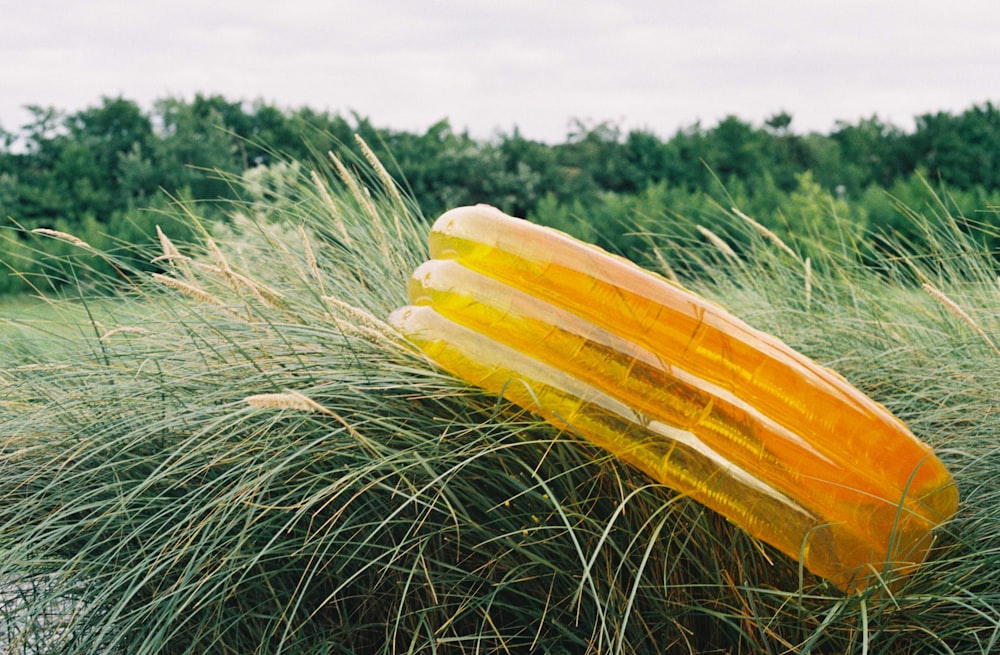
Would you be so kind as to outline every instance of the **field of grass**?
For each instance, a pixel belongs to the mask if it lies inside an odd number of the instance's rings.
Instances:
[[[47,331],[64,329],[67,323],[49,303],[34,297],[26,296],[0,296],[0,343],[11,345],[16,341],[20,341],[28,338],[32,335],[40,335]]]
[[[721,245],[686,284],[842,374],[906,421],[951,468],[963,499],[957,516],[940,530],[931,559],[898,588],[878,587],[848,596],[714,514],[587,444],[432,367],[384,322],[390,311],[405,302],[406,278],[425,257],[428,223],[378,170],[360,180],[336,165],[297,178],[269,201],[234,208],[231,226],[192,243],[173,243],[167,233],[154,253],[164,272],[136,274],[115,300],[101,299],[102,314],[59,310],[58,349],[23,347],[25,335],[0,328],[11,345],[0,354],[0,602],[6,628],[0,639],[9,652],[110,653],[602,653],[990,653],[1000,649],[1000,291],[994,259],[944,214],[925,222],[920,208],[910,216],[932,231],[934,250],[917,257],[890,256],[858,241],[816,244],[807,259],[733,212],[712,234],[744,233],[753,247],[737,257]],[[666,223],[650,244],[667,265],[686,251]],[[4,313],[36,311],[22,303]]]
[[[114,323],[118,314],[127,310],[128,306],[116,298],[93,298],[64,300],[43,299],[39,296],[0,296],[0,351],[5,351],[8,355],[31,359],[42,359],[70,357],[79,343],[99,333],[101,325]]]

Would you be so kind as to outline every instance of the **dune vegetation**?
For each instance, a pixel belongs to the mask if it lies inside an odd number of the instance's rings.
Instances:
[[[40,290],[59,288],[44,310],[58,329],[8,316],[0,365],[0,638],[5,653],[602,653],[991,653],[1000,647],[1000,287],[989,235],[969,216],[954,215],[946,202],[896,210],[923,245],[919,254],[888,236],[842,226],[835,205],[814,204],[817,228],[783,240],[738,209],[719,206],[710,225],[665,212],[640,226],[647,266],[679,281],[835,370],[901,417],[947,463],[959,486],[961,505],[955,519],[942,527],[929,561],[898,588],[885,584],[848,596],[704,508],[582,441],[441,372],[384,321],[405,299],[407,276],[425,257],[429,221],[376,160],[271,164],[283,184],[254,192],[254,177],[228,179],[245,192],[227,207],[225,223],[200,221],[198,203],[164,204],[158,242],[146,250],[99,248],[56,230],[35,234],[38,249],[59,244],[43,271],[26,280]]]

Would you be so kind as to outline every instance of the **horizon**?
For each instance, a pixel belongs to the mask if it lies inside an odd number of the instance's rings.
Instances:
[[[505,129],[497,127],[485,134],[476,134],[466,126],[458,126],[446,115],[418,129],[407,129],[380,122],[376,116],[363,114],[349,108],[345,110],[330,110],[305,104],[292,106],[257,98],[233,98],[220,93],[206,93],[196,92],[189,95],[168,95],[144,104],[123,94],[101,95],[85,105],[71,109],[55,106],[46,106],[30,103],[24,106],[26,117],[30,115],[29,106],[55,110],[61,120],[80,112],[99,107],[106,100],[120,99],[135,104],[147,117],[155,114],[155,103],[173,98],[190,105],[197,97],[209,98],[219,96],[227,102],[240,104],[244,111],[251,112],[258,103],[276,108],[287,115],[300,110],[306,109],[348,119],[357,118],[369,121],[376,129],[421,134],[443,121],[447,121],[455,134],[467,134],[474,139],[479,140],[510,136],[516,133],[525,138],[549,145],[567,142],[577,126],[591,129],[604,125],[620,129],[623,135],[633,131],[646,131],[666,141],[679,132],[697,127],[712,129],[725,119],[732,117],[755,128],[763,128],[767,119],[786,112],[792,119],[787,131],[798,136],[818,135],[829,136],[842,125],[856,125],[863,121],[877,120],[885,126],[910,134],[915,130],[918,119],[923,116],[942,113],[956,116],[976,108],[997,107],[1000,99],[986,98],[952,110],[946,109],[919,111],[907,119],[904,125],[875,113],[850,119],[835,119],[827,130],[796,130],[795,115],[785,110],[778,110],[758,120],[752,120],[733,112],[720,114],[710,122],[698,119],[677,126],[667,133],[640,126],[629,126],[616,119],[584,119],[576,116],[567,118],[565,134],[558,140],[535,139],[527,135],[515,124]],[[12,127],[0,122],[0,130],[5,130],[13,136],[15,144],[23,139],[24,131],[30,124]]]

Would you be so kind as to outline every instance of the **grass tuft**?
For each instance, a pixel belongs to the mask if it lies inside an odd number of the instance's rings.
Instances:
[[[719,517],[575,438],[443,374],[394,333],[383,319],[405,300],[406,278],[425,257],[428,224],[379,167],[333,158],[307,173],[288,164],[283,192],[234,206],[230,223],[186,244],[159,231],[159,273],[141,273],[116,260],[122,275],[92,311],[67,311],[60,349],[8,348],[0,356],[0,598],[5,652],[169,653],[988,653],[1000,648],[1000,423],[996,389],[1000,388],[1000,291],[994,259],[955,218],[911,216],[934,237],[932,252],[909,256],[877,236],[810,244],[807,257],[735,211],[710,234],[740,237],[741,250],[718,246],[685,283],[837,370],[900,416],[951,466],[963,496],[959,515],[941,530],[932,559],[900,588],[846,596]],[[655,254],[684,252],[668,233],[649,246]]]

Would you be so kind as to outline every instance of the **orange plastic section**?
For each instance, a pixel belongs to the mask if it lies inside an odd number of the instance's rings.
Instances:
[[[701,298],[629,262],[556,231],[513,218],[491,207],[478,206],[450,210],[435,223],[430,238],[432,260],[417,268],[410,281],[410,305],[394,312],[389,320],[436,363],[470,383],[499,394],[562,428],[569,428],[664,483],[715,510],[846,591],[861,589],[886,568],[905,573],[925,559],[933,529],[956,512],[959,497],[951,476],[934,454],[888,411],[835,374]]]

